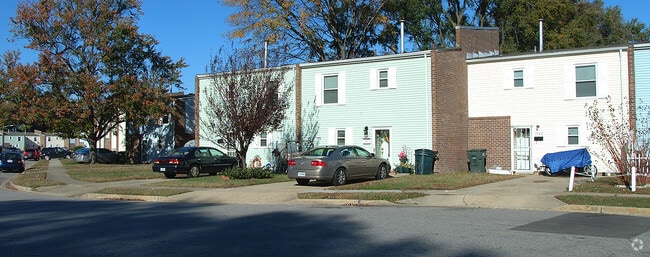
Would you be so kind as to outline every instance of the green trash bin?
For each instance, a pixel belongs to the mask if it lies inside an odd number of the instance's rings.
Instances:
[[[468,157],[468,167],[470,172],[477,173],[481,173],[486,172],[486,159],[487,155],[486,153],[486,149],[472,149],[467,151]]]
[[[427,149],[416,149],[414,154],[415,156],[415,174],[433,174],[434,170],[434,166],[435,162],[438,158],[437,156],[438,152]]]

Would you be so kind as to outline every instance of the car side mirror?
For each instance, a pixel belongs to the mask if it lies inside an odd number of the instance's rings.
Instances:
[[[375,156],[375,153],[371,153],[370,156],[372,158],[376,157]]]

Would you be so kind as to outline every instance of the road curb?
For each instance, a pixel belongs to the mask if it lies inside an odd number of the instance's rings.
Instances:
[[[607,214],[622,215],[645,216],[650,217],[650,209],[646,208],[625,207],[605,206],[578,205],[567,205],[555,209],[559,211],[573,212],[596,213]]]
[[[165,196],[155,196],[133,195],[107,194],[91,193],[87,193],[80,196],[80,198],[91,199],[110,200],[133,201],[159,202],[174,202]]]

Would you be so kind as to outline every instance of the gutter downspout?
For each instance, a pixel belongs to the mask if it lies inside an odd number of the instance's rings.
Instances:
[[[427,97],[426,98],[426,104],[427,112],[424,113],[429,113],[429,115],[426,115],[426,120],[428,125],[426,126],[427,130],[427,136],[426,145],[432,146],[432,113],[432,99],[431,70],[430,63],[431,65],[431,60],[427,61],[427,54],[424,52],[423,56],[425,71],[425,80]],[[429,56],[432,56],[431,52]]]

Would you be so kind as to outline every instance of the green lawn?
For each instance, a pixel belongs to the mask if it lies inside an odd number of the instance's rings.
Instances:
[[[332,187],[331,190],[454,190],[484,184],[517,178],[522,176],[500,175],[484,173],[456,172],[454,173],[441,173],[422,175],[408,175],[396,177],[392,177],[382,180],[375,180],[358,183],[353,183],[341,186]]]

